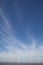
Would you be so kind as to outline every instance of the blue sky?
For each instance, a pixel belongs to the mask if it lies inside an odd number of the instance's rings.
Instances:
[[[0,62],[12,62],[10,61],[15,62],[42,62],[43,60],[43,0],[0,0],[0,16],[1,14],[0,19]]]

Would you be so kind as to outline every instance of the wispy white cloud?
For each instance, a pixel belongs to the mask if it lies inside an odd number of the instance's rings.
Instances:
[[[38,48],[36,48],[37,43],[36,40],[35,41],[33,37],[31,39],[32,42],[31,42],[31,45],[27,45],[21,41],[17,39],[17,37],[14,36],[12,33],[14,30],[11,33],[11,30],[12,30],[12,26],[11,26],[11,23],[9,23],[8,19],[3,14],[2,10],[1,10],[1,17],[3,19],[3,21],[1,21],[3,23],[3,25],[1,24],[1,29],[2,29],[2,31],[0,31],[1,35],[2,35],[2,39],[0,43],[4,44],[5,43],[4,47],[7,49],[6,51],[3,52],[0,52],[0,63],[2,60],[3,62],[9,62],[10,61],[11,62],[12,61],[12,62],[42,62],[43,61],[43,58],[42,57],[43,57],[43,44],[41,46],[39,45],[39,47]],[[3,32],[3,31],[5,31]],[[4,32],[6,32],[4,33]]]

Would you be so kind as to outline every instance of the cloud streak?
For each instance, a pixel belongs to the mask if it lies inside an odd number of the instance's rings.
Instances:
[[[13,29],[10,22],[9,21],[6,17],[7,16],[4,16],[2,9],[1,7],[0,9],[1,14],[0,12],[1,16],[1,20],[2,18],[1,25],[1,31],[0,32],[1,36],[1,40],[0,45],[2,44],[3,45],[4,44],[5,49],[6,47],[6,51],[2,52],[0,52],[0,62],[12,62],[10,61],[15,62],[42,62],[43,60],[43,43],[40,47],[40,44],[38,48],[36,48],[37,44],[33,37],[31,39],[32,43],[31,41],[31,45],[27,45],[21,41],[16,38],[18,37],[15,37],[15,33],[13,36],[12,32],[16,30],[13,30]]]

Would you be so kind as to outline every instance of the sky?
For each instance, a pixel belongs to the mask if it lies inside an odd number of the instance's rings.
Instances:
[[[43,61],[43,0],[0,0],[0,62],[16,62],[21,63],[19,62],[29,63],[27,62],[31,63],[33,62],[34,63],[42,63]]]

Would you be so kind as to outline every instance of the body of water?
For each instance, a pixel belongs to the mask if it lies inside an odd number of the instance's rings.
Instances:
[[[0,65],[43,65],[43,63],[0,63]]]

